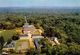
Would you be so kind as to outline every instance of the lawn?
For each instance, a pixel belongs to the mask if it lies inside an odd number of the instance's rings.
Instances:
[[[0,29],[0,36],[4,37],[5,42],[6,41],[14,35],[18,34],[17,33],[21,34],[21,32],[22,28],[14,28],[16,29],[8,30],[4,30]]]
[[[15,30],[0,30],[0,36],[4,37],[5,42],[6,41],[14,35],[16,34]]]

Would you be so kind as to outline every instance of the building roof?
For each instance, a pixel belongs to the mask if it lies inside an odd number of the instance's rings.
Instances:
[[[23,28],[34,28],[35,29],[34,25],[24,25]]]
[[[23,28],[23,32],[27,34],[30,30],[31,33],[34,33],[36,31],[36,27],[35,29],[34,25],[24,25]]]

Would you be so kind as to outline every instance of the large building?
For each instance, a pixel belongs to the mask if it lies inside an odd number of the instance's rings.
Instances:
[[[33,35],[41,35],[42,33],[43,32],[39,29],[37,29],[33,26],[35,25],[24,25],[23,28],[23,34],[28,34],[29,32]]]

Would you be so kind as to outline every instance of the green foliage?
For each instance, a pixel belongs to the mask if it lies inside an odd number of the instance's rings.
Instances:
[[[80,55],[79,51],[80,53],[80,17],[79,13],[72,13],[74,14],[70,13],[66,13],[68,14],[54,14],[50,15],[52,14],[44,15],[37,15],[36,17],[36,15],[29,18],[27,18],[27,19],[30,24],[34,24],[35,26],[35,27],[39,28],[41,26],[44,30],[44,36],[51,38],[52,37],[57,37],[60,41],[60,43],[63,43],[61,45],[52,47],[49,42],[49,41],[44,40],[46,39],[42,40],[41,40],[40,44],[42,44],[41,50],[41,54],[45,55],[49,54],[47,55]],[[77,44],[73,44],[73,42],[75,43]]]
[[[0,40],[0,49],[1,51],[5,42],[3,37],[1,35]]]
[[[27,18],[28,22],[31,24],[33,24],[37,27],[39,27],[35,25],[38,25],[38,23],[40,27],[41,26],[44,30],[44,35],[50,37],[54,37],[54,36],[59,38],[60,40],[61,38],[61,42],[65,43],[70,42],[80,43],[80,39],[79,35],[80,37],[79,31],[80,33],[80,20],[79,15],[74,15],[70,13],[68,14],[64,14],[60,15],[62,14],[58,14],[54,15],[56,14],[52,15],[48,15],[50,14],[46,15],[34,16],[30,17],[32,18]]]
[[[16,32],[16,34],[12,36],[12,40],[18,40],[19,38],[19,36]]]
[[[79,51],[80,53],[80,17],[79,13],[75,12],[77,13],[73,13],[73,12],[71,13],[58,13],[60,14],[56,13],[58,14],[53,13],[45,14],[36,14],[38,13],[32,14],[34,13],[27,14],[25,13],[27,17],[28,15],[31,16],[27,18],[27,20],[29,24],[33,24],[36,28],[43,28],[44,30],[44,36],[51,38],[52,37],[57,37],[60,41],[61,45],[58,46],[54,46],[52,47],[50,42],[46,39],[41,40],[40,44],[42,45],[41,49],[39,50],[41,55],[54,55],[52,54],[57,55],[80,55]],[[0,35],[4,37],[4,39],[3,37],[4,41],[8,41],[7,40],[11,41],[12,36],[14,40],[15,39],[16,39],[17,36],[14,34],[16,34],[14,30],[10,30],[8,29],[13,29],[18,27],[22,27],[25,22],[23,17],[24,17],[22,13],[22,15],[20,14],[10,15],[12,14],[6,14],[8,15],[4,15],[4,17],[0,17],[0,29],[5,29],[8,31],[2,31],[0,34]],[[29,49],[29,53],[32,55],[35,53],[37,54],[35,55],[40,55],[36,53],[38,53],[38,50],[32,50],[34,49],[30,50]]]
[[[4,30],[0,33],[1,37],[2,35],[5,41],[8,41],[6,40],[13,38],[11,37],[17,34],[15,31],[16,30]]]
[[[41,53],[39,54],[52,55],[80,55],[80,45],[75,43],[62,44],[54,46],[52,46],[47,42],[50,42],[46,40],[48,39],[42,39],[40,42],[41,47],[42,45],[41,49]]]
[[[36,53],[35,49],[29,49],[26,53],[26,55],[36,55]]]
[[[80,45],[79,45],[75,43],[71,43],[69,46],[68,51],[66,55],[80,55]]]
[[[62,45],[56,46],[53,47],[53,51],[52,54],[57,55],[65,55],[66,54],[68,50],[68,46],[64,44],[60,44]]]
[[[22,27],[25,22],[23,17],[19,16],[15,15],[17,16],[9,15],[6,17],[5,18],[5,19],[0,20],[0,29],[13,29],[17,27]]]

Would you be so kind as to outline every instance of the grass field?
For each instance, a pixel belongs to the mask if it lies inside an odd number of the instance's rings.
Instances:
[[[22,28],[14,28],[16,29],[6,30],[2,30],[1,28],[0,32],[0,36],[4,37],[5,42],[6,41],[14,35],[18,34],[16,33],[21,34],[21,32]]]
[[[0,30],[0,36],[4,37],[5,42],[6,41],[14,35],[16,34],[15,30]]]

